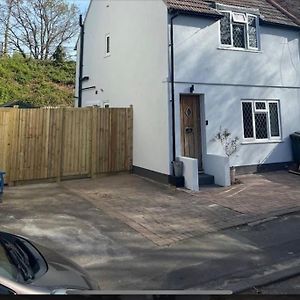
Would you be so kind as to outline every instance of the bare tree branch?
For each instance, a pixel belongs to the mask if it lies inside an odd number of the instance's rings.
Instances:
[[[0,23],[5,30],[7,39],[7,43],[9,43],[16,48],[23,54],[27,54],[36,59],[47,60],[53,55],[57,47],[71,41],[76,35],[78,31],[78,26],[77,22],[79,11],[77,6],[68,4],[66,0],[0,0],[0,14],[3,15],[1,12],[5,12],[3,17],[0,16]]]

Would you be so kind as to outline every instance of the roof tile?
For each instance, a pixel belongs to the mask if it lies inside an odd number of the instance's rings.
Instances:
[[[168,7],[173,9],[190,12],[202,14],[215,15],[219,15],[218,11],[214,8],[214,4],[219,3],[219,4],[235,6],[246,8],[252,8],[259,9],[261,19],[267,22],[284,25],[297,26],[297,24],[291,20],[288,16],[271,4],[266,0],[223,0],[215,1],[193,0],[165,0]],[[281,0],[284,1],[294,1],[299,3],[299,0]],[[299,5],[295,4],[300,11]]]
[[[272,0],[280,6],[290,14],[291,14],[295,17],[296,21],[300,24],[300,0]]]

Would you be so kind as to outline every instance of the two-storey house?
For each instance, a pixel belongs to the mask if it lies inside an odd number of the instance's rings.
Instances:
[[[83,49],[81,62],[78,54],[78,75],[81,66],[82,89],[80,93],[77,79],[76,96],[80,96],[82,106],[133,106],[134,117],[133,172],[166,182],[173,173],[172,161],[179,159],[184,162],[184,172],[187,188],[198,190],[198,174],[206,173],[215,177],[215,183],[225,186],[230,184],[229,165],[235,166],[240,173],[251,172],[264,169],[277,169],[287,166],[292,160],[289,134],[300,130],[300,28],[297,22],[267,0],[225,0],[213,1],[191,0],[150,0],[146,1],[126,0],[121,1],[109,0],[92,0],[84,23],[81,38],[77,44],[78,52]],[[240,149],[228,160],[220,144],[214,139],[220,127],[225,128],[235,137],[239,137]]]

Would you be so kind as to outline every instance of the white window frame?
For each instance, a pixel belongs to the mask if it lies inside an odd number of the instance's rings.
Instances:
[[[111,54],[111,36],[109,33],[105,35],[105,56],[110,56]],[[109,46],[109,51],[107,51],[108,46]],[[108,45],[108,40],[109,40],[109,44]]]
[[[220,48],[230,49],[237,50],[246,50],[259,51],[260,49],[260,41],[259,36],[260,38],[259,23],[259,17],[256,15],[247,13],[243,13],[246,15],[246,22],[234,22],[233,19],[233,14],[236,13],[238,14],[238,12],[231,11],[227,10],[222,10],[221,13],[229,13],[230,15],[230,27],[231,43],[230,45],[222,44],[221,39],[221,23],[219,20],[219,42]],[[233,23],[240,24],[244,24],[245,26],[245,41],[246,47],[244,48],[238,47],[234,47],[233,44]],[[256,23],[256,33],[257,47],[250,47],[249,44],[249,36],[248,31],[249,33],[248,15],[249,16],[255,17]]]
[[[242,127],[243,135],[243,141],[247,143],[260,143],[277,142],[281,142],[282,140],[281,114],[280,101],[278,100],[256,100],[242,99],[241,104]],[[244,133],[244,122],[243,107],[243,103],[251,103],[252,109],[252,119],[253,133],[253,137],[251,138],[245,138]],[[255,114],[260,114],[258,113],[263,113],[267,115],[267,130],[268,138],[266,139],[257,139],[256,137],[256,133]],[[271,122],[269,108],[269,103],[273,103],[277,104],[278,119],[279,135],[280,136],[272,137],[271,134]],[[256,105],[254,105],[258,102],[264,102],[266,105],[266,109],[256,109]]]

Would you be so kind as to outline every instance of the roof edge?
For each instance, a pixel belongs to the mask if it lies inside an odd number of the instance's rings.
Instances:
[[[174,12],[179,13],[183,15],[188,15],[199,16],[208,17],[216,19],[220,19],[223,18],[223,15],[219,13],[208,13],[198,12],[187,10],[182,9],[168,8],[169,15],[170,14],[172,14]]]
[[[295,23],[299,26],[300,26],[300,20],[295,16],[284,8],[279,4],[273,0],[265,0],[280,11],[287,16]]]
[[[295,29],[300,27],[300,21],[292,14],[285,9],[283,8],[277,3],[273,0],[266,0],[267,3],[282,13],[291,24],[286,24],[279,21],[271,21],[273,20],[267,21],[265,20],[259,9],[249,9],[251,10],[259,13],[260,20],[264,21],[263,22],[263,23],[275,26],[279,26],[289,28],[293,28]],[[217,6],[212,9],[217,11],[215,12],[217,13],[202,12],[198,12],[186,9],[174,8],[169,6],[167,2],[167,0],[163,0],[167,5],[169,12],[172,11],[177,11],[183,14],[190,15],[209,17],[217,19],[219,19],[223,16],[217,12],[218,6],[224,6],[233,8],[237,7],[240,8],[238,6],[221,4],[217,0],[213,3]],[[248,9],[242,7],[239,9],[246,11]]]
[[[289,24],[275,22],[277,23],[275,23],[271,21],[263,20],[265,19],[260,19],[260,22],[263,24],[273,26],[281,27],[289,29],[299,30],[300,28],[300,26],[296,24],[295,25]]]

